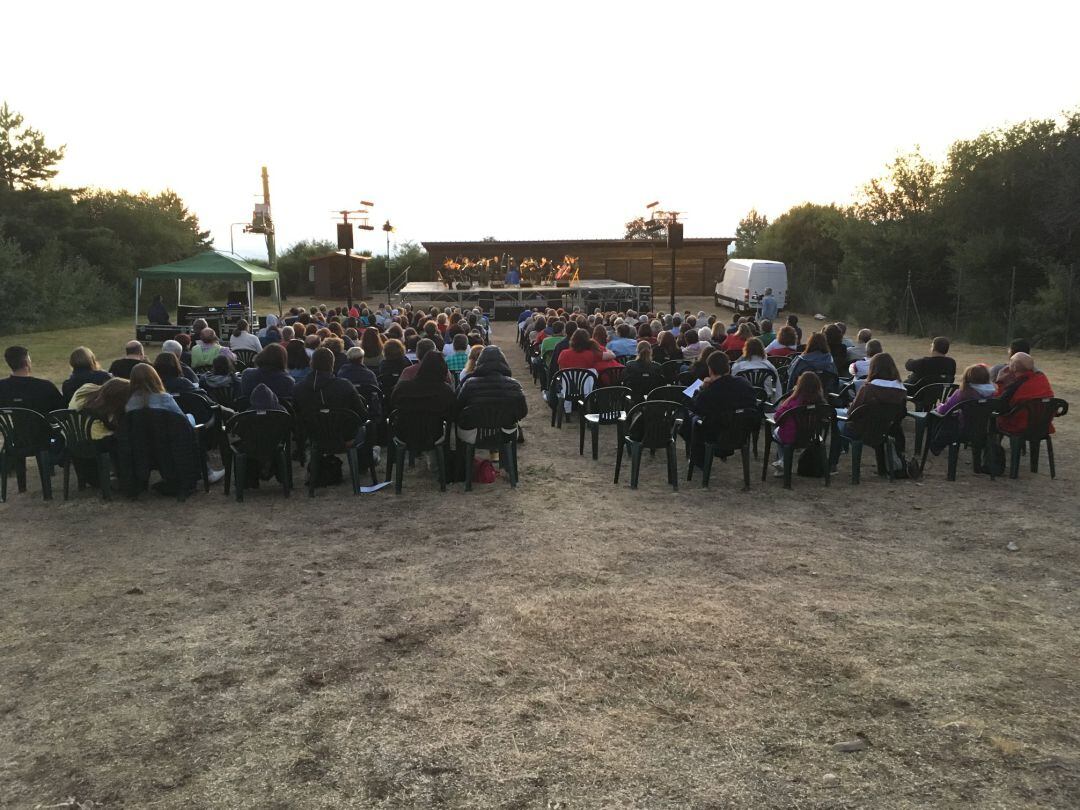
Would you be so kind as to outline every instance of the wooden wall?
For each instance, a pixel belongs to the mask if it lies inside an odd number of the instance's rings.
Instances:
[[[433,269],[441,266],[445,259],[461,255],[473,257],[499,255],[506,253],[519,259],[525,257],[561,259],[565,254],[580,257],[581,279],[608,279],[644,286],[651,286],[654,298],[670,294],[671,252],[660,242],[629,240],[589,240],[591,241],[531,242],[423,243],[429,253]],[[727,252],[731,239],[688,239],[676,253],[676,293],[680,295],[711,296],[715,282],[727,258]]]
[[[315,297],[327,302],[336,301],[345,302],[348,292],[348,267],[345,256],[333,255],[314,259],[310,262],[315,268],[315,280],[314,285]],[[353,297],[355,301],[365,300],[367,296],[366,262],[356,257],[350,257],[353,267]]]

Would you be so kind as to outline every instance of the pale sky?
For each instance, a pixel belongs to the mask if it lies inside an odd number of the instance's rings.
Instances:
[[[57,183],[179,193],[224,250],[229,248],[229,223],[249,218],[263,163],[269,167],[279,249],[302,238],[334,238],[334,210],[373,200],[376,225],[388,217],[398,228],[397,239],[436,240],[620,237],[624,224],[652,200],[687,213],[686,236],[729,236],[751,206],[772,217],[803,201],[845,203],[898,153],[917,145],[939,160],[952,141],[991,128],[1080,107],[1080,70],[1075,43],[1080,7],[1076,2],[784,2],[726,3],[634,2],[277,3],[220,1],[215,3],[7,3],[0,56],[0,95],[53,143],[69,145]],[[260,237],[238,233],[237,252],[265,256]],[[385,250],[379,231],[357,235],[357,249]]]

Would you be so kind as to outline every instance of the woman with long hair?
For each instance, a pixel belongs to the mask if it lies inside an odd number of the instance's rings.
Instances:
[[[256,385],[265,384],[280,399],[292,399],[295,381],[286,371],[288,356],[285,348],[276,343],[266,346],[255,358],[255,365],[243,371],[241,377],[241,391],[243,396],[250,396]]]
[[[767,356],[787,357],[797,353],[798,337],[795,329],[791,326],[785,325],[780,330],[776,337],[765,347]]]
[[[648,341],[640,340],[637,345],[637,351],[635,359],[627,362],[622,384],[631,389],[636,399],[642,398],[664,382],[660,365],[653,361],[653,346]]]
[[[80,387],[72,397],[70,405],[72,410],[85,411],[97,417],[99,421],[94,423],[91,429],[91,439],[102,440],[111,436],[120,426],[130,394],[130,382],[122,378],[110,378],[100,385],[91,383]]]
[[[364,329],[360,337],[360,345],[364,350],[364,364],[370,368],[374,369],[378,369],[383,359],[383,341],[378,331],[375,327],[369,327]]]
[[[731,366],[731,373],[737,376],[744,371],[764,370],[769,373],[765,380],[764,388],[769,401],[774,401],[779,393],[780,383],[779,375],[772,363],[768,361],[761,341],[756,337],[752,337],[745,342],[742,352],[742,357]]]
[[[133,367],[129,380],[128,399],[125,405],[125,413],[146,408],[169,411],[184,416],[184,413],[171,395],[167,393],[164,385],[158,373],[154,367],[146,363],[141,363]],[[191,422],[195,421],[188,417]]]
[[[262,349],[262,343],[258,337],[250,332],[248,320],[240,319],[235,325],[231,336],[229,340],[229,347],[231,351],[242,350],[249,350],[257,352]]]
[[[837,426],[838,434],[842,440],[861,440],[869,409],[862,406],[890,406],[906,409],[907,401],[907,388],[903,383],[898,369],[890,353],[879,353],[871,359],[865,384],[861,386],[847,412],[847,419],[839,422]],[[902,454],[904,449],[904,437],[902,429],[898,424],[891,434],[895,441],[897,452]],[[843,441],[833,443],[830,454],[830,467],[835,469],[840,456]]]
[[[62,384],[61,391],[65,402],[70,401],[78,389],[89,382],[98,385],[104,384],[111,376],[108,372],[102,370],[94,353],[88,347],[80,346],[73,350],[69,358],[69,364],[72,370],[71,375]]]
[[[660,364],[672,360],[683,360],[683,355],[682,350],[678,346],[674,335],[669,331],[665,331],[660,332],[657,338],[657,343],[653,355],[653,360]]]
[[[178,394],[197,390],[198,386],[184,376],[180,362],[176,355],[168,351],[159,353],[155,358],[153,365],[159,376],[167,392],[171,394]],[[217,355],[222,358],[225,355]],[[219,358],[215,357],[215,361]]]
[[[829,349],[825,335],[819,332],[810,335],[805,350],[792,361],[789,371],[788,390],[792,389],[801,375],[808,372],[827,373],[838,379],[838,375],[835,363]]]

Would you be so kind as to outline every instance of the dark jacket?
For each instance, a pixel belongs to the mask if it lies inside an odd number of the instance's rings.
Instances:
[[[199,390],[199,385],[186,378],[184,375],[179,377],[170,377],[161,379],[164,385],[167,393],[173,394],[184,393]]]
[[[241,392],[243,396],[249,396],[255,387],[261,383],[266,385],[280,398],[292,399],[293,395],[294,383],[293,378],[283,371],[271,371],[255,366],[244,371],[241,376]]]
[[[798,355],[792,362],[789,368],[789,374],[787,392],[793,390],[799,376],[806,371],[827,372],[838,376],[838,372],[832,355],[824,352],[811,352]]]
[[[110,365],[109,374],[115,377],[129,379],[131,372],[136,364],[147,361],[141,359],[130,357],[124,357],[116,360]]]
[[[906,389],[887,386],[875,385],[871,381],[862,385],[848,409],[848,433],[856,438],[862,438],[862,422],[867,416],[866,411],[856,412],[857,409],[864,405],[893,405],[907,408],[907,393]]]
[[[99,370],[80,369],[74,370],[69,378],[62,383],[61,392],[65,403],[69,403],[76,390],[85,384],[90,383],[100,385],[112,377],[107,371]]]
[[[738,409],[757,406],[757,398],[753,387],[746,379],[728,374],[720,377],[701,387],[694,395],[690,408],[695,414],[706,420],[717,418],[721,415]]]
[[[956,367],[956,362],[954,358],[946,356],[933,355],[916,359],[909,359],[904,366],[910,373],[905,383],[916,388],[925,383],[943,381],[939,379],[942,375],[955,379]]]
[[[452,418],[456,405],[455,392],[445,381],[431,381],[415,378],[407,380],[399,380],[393,390],[391,401],[391,408],[405,414],[426,414],[442,416],[448,419]]]
[[[51,381],[33,377],[19,377],[13,375],[0,381],[0,407],[12,407],[29,409],[46,416],[52,410],[66,409],[68,405],[57,388]]]
[[[511,376],[511,371],[504,355],[497,347],[489,346],[482,351],[478,359],[473,372],[462,384],[457,395],[457,412],[459,416],[466,408],[476,405],[497,405],[506,410],[514,421],[519,421],[527,415],[528,410],[527,401],[520,383]],[[470,428],[463,423],[461,427]]]
[[[661,367],[655,362],[644,363],[638,360],[631,360],[626,365],[622,385],[630,388],[636,398],[640,398],[655,388],[664,384]]]
[[[373,371],[361,363],[347,362],[336,372],[336,376],[349,382],[355,387],[367,402],[372,416],[379,416],[382,412],[381,402],[382,398],[382,391],[378,379]]]
[[[293,396],[298,412],[302,415],[312,414],[323,408],[351,410],[366,419],[369,411],[354,386],[346,379],[330,376],[324,373],[313,373],[296,385]]]
[[[148,311],[148,323],[156,325],[170,325],[170,313],[163,303],[159,302],[153,302]]]

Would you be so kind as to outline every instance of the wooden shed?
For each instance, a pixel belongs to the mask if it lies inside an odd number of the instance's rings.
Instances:
[[[314,283],[314,296],[319,299],[344,301],[349,295],[349,275],[351,267],[353,289],[352,298],[358,301],[365,300],[367,296],[366,264],[369,257],[353,254],[345,255],[344,251],[338,250],[309,260],[309,277]]]
[[[653,297],[660,298],[670,294],[672,252],[666,248],[663,240],[611,239],[578,240],[490,241],[462,242],[424,242],[423,246],[429,252],[432,269],[442,266],[445,259],[460,256],[478,257],[508,254],[519,261],[525,257],[559,259],[566,255],[579,257],[580,279],[609,279],[652,288]],[[676,295],[711,296],[728,256],[728,248],[735,238],[686,238],[681,248],[676,251]]]

